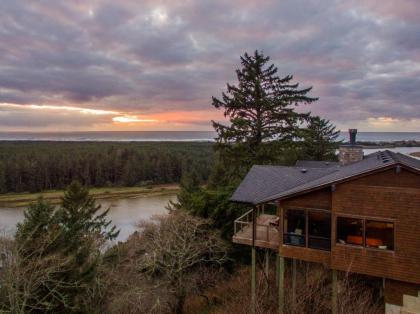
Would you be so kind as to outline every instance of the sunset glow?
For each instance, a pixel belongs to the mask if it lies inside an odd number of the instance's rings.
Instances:
[[[158,120],[152,119],[141,119],[136,116],[130,116],[124,115],[126,116],[118,116],[111,119],[115,122],[124,123],[136,123],[153,122],[158,122]]]
[[[89,1],[61,3],[49,0],[32,2],[4,0],[0,2],[0,114],[0,131],[96,130],[212,130],[211,120],[224,121],[223,115],[211,105],[213,96],[220,98],[228,83],[236,84],[235,70],[240,66],[240,56],[247,51],[262,50],[278,68],[279,76],[294,75],[294,81],[302,87],[312,86],[311,96],[320,97],[318,102],[298,109],[330,119],[340,129],[355,127],[365,131],[385,130],[390,131],[420,131],[420,82],[419,25],[420,6],[411,0],[400,0],[397,7],[392,0],[381,1],[381,6],[376,0],[352,1],[244,1],[239,7],[236,3],[216,0],[211,2],[191,1],[141,1],[123,0],[116,2]]]

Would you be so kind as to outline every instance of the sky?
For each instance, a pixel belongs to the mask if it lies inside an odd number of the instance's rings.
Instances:
[[[294,75],[294,80],[302,87],[313,87],[311,94],[320,100],[301,109],[331,120],[339,129],[356,128],[362,131],[420,131],[420,0],[297,0],[173,1],[123,0],[114,1],[0,0],[0,131],[66,131],[193,130],[212,130],[210,120],[223,121],[223,113],[211,106],[211,96],[219,97],[228,83],[236,83],[235,71],[240,65],[239,57],[246,52],[263,51],[278,68],[279,76]]]

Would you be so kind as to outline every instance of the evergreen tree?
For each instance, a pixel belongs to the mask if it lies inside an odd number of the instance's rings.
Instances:
[[[7,191],[6,178],[6,174],[5,167],[4,163],[0,161],[0,193],[5,193]]]
[[[40,199],[26,210],[24,221],[18,225],[16,236],[16,261],[11,269],[19,275],[8,289],[8,295],[30,294],[20,306],[23,312],[30,312],[34,309],[39,313],[50,312],[56,313],[67,312],[87,312],[87,291],[93,287],[95,278],[100,262],[100,249],[105,239],[113,239],[119,234],[115,227],[109,228],[110,222],[105,218],[109,210],[99,213],[100,207],[90,195],[88,190],[77,182],[73,182],[67,189],[63,197],[61,206],[57,209]]]
[[[51,204],[47,202],[41,197],[34,203],[30,204],[24,212],[24,221],[17,224],[16,239],[27,238],[31,237],[35,239],[43,233],[48,232],[48,228],[49,228],[53,219],[54,212],[54,208]]]
[[[299,124],[309,115],[298,113],[294,110],[297,105],[312,103],[318,99],[307,96],[312,88],[299,89],[299,83],[292,83],[293,76],[289,75],[281,78],[277,75],[277,69],[273,64],[268,65],[270,58],[265,56],[262,52],[255,51],[254,55],[245,54],[241,58],[242,68],[236,71],[238,85],[227,84],[227,91],[222,94],[221,100],[213,96],[213,107],[224,110],[224,116],[229,118],[231,124],[227,126],[213,121],[213,125],[218,135],[216,140],[223,159],[227,162],[230,169],[234,169],[235,173],[243,174],[254,164],[262,164],[276,162],[281,154],[281,147],[292,142],[298,134]]]
[[[337,141],[340,132],[329,120],[321,118],[317,116],[312,116],[309,120],[308,126],[302,130],[302,136],[303,140],[302,147],[304,159],[315,160],[336,160],[336,150],[341,142]]]
[[[112,221],[107,221],[106,217],[109,211],[109,208],[99,214],[102,205],[97,205],[93,197],[89,194],[89,190],[76,181],[73,181],[67,188],[62,199],[62,203],[61,207],[57,212],[58,219],[65,228],[68,240],[73,240],[82,238],[87,234],[97,234],[106,239],[111,240],[116,238],[119,232],[114,225],[108,231],[107,229],[110,225]]]

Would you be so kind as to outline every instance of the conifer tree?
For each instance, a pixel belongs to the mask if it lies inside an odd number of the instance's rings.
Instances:
[[[24,212],[24,218],[23,222],[17,224],[17,229],[15,237],[16,240],[20,245],[25,254],[29,254],[39,247],[39,239],[44,237],[51,229],[54,223],[54,208],[51,204],[47,202],[41,197],[34,203],[30,204],[28,208]]]
[[[306,128],[302,130],[303,145],[303,158],[313,160],[336,160],[336,150],[338,147],[340,142],[337,140],[340,132],[329,120],[321,118],[317,116],[310,117],[309,122]]]
[[[241,58],[242,69],[236,70],[238,85],[227,84],[227,91],[223,93],[221,99],[213,97],[213,107],[224,110],[224,116],[229,119],[230,125],[226,125],[213,121],[213,125],[218,135],[217,140],[217,148],[222,152],[221,156],[228,162],[230,167],[234,167],[236,173],[238,168],[244,172],[254,164],[272,163],[277,160],[281,152],[280,148],[287,143],[291,143],[298,133],[299,125],[309,115],[296,112],[295,107],[301,104],[310,104],[318,99],[307,96],[312,87],[300,89],[299,84],[292,82],[293,76],[289,75],[282,78],[277,75],[277,69],[273,64],[269,64],[270,58],[258,50],[252,56],[246,53]]]
[[[77,182],[73,182],[64,193],[61,206],[57,209],[40,199],[25,211],[25,220],[19,224],[16,236],[16,262],[9,268],[19,274],[9,286],[7,293],[15,296],[27,293],[30,287],[30,296],[19,304],[23,312],[31,312],[32,309],[36,309],[40,312],[66,313],[71,312],[87,312],[87,291],[93,287],[94,281],[100,261],[100,248],[105,239],[113,239],[119,234],[114,225],[107,230],[111,222],[105,218],[109,210],[99,213],[100,207],[89,193],[87,189]]]
[[[109,211],[109,208],[100,213],[101,205],[96,204],[95,199],[89,194],[89,190],[76,181],[73,181],[67,188],[62,199],[62,203],[60,208],[57,213],[59,221],[65,228],[68,239],[77,239],[84,236],[86,234],[97,234],[109,240],[115,239],[119,233],[115,226],[111,226],[110,230],[106,230],[110,225],[112,221],[107,221],[106,217]]]

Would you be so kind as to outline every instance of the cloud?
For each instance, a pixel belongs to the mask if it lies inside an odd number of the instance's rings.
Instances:
[[[278,67],[280,75],[294,74],[295,80],[303,86],[313,86],[313,95],[321,99],[306,109],[330,119],[344,128],[359,124],[372,129],[377,128],[381,117],[390,117],[411,126],[420,118],[419,102],[420,52],[420,5],[416,0],[390,1],[369,0],[281,1],[173,1],[131,0],[113,1],[65,2],[49,0],[38,2],[3,0],[0,5],[0,102],[11,103],[27,106],[37,104],[116,111],[140,129],[146,127],[140,120],[158,117],[173,124],[175,128],[193,128],[210,129],[210,124],[202,112],[212,115],[211,96],[219,96],[224,89],[226,82],[235,82],[234,70],[239,66],[239,55],[261,48]],[[0,129],[8,129],[18,125],[36,128],[66,124],[70,128],[76,112],[47,110],[31,121],[27,111],[3,108]],[[75,127],[98,128],[111,128],[120,127],[118,120],[90,115],[75,122]],[[154,123],[157,129],[163,124]],[[399,123],[389,123],[400,128]],[[173,115],[186,113],[178,118]]]

